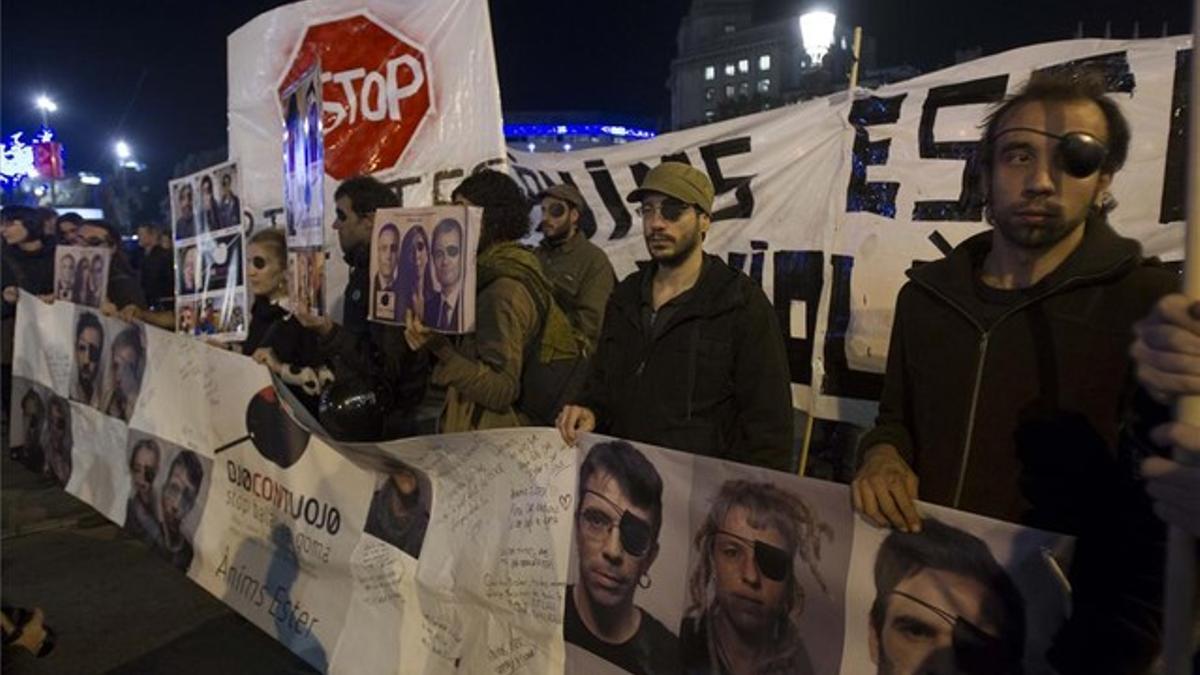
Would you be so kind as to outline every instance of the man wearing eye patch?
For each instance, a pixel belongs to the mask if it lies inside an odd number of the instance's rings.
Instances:
[[[1024,599],[1006,571],[999,565],[984,542],[973,535],[929,518],[920,534],[893,532],[886,537],[877,553],[874,569],[876,593],[869,615],[869,652],[879,675],[955,674],[972,675],[1019,675],[1022,671],[1026,634]]]
[[[824,583],[816,568],[821,539],[831,539],[831,531],[802,500],[769,483],[734,480],[723,484],[694,540],[698,562],[689,581],[690,603],[680,630],[680,651],[685,673],[711,675],[751,673],[810,674],[815,671],[799,629],[799,620],[805,605],[806,593],[793,562],[799,559],[825,591]]]
[[[603,320],[604,310],[616,280],[615,273],[606,254],[586,237],[580,229],[581,218],[588,214],[587,205],[578,189],[569,183],[550,187],[539,196],[542,218],[539,227],[544,236],[535,252],[547,275],[554,284],[556,298],[578,330],[587,337],[590,347],[594,350]]]
[[[564,616],[564,639],[636,675],[653,675],[678,672],[677,638],[664,625],[633,602],[637,588],[649,588],[653,582],[649,572],[658,554],[658,535],[662,518],[662,479],[653,465],[635,448],[624,440],[598,443],[590,449],[580,469],[575,538],[579,566],[576,584],[567,586]]]
[[[71,398],[97,408],[100,404],[101,385],[100,387],[101,374],[100,370],[104,344],[104,328],[97,316],[91,312],[83,312],[79,316],[76,326],[75,351],[75,365],[76,375],[71,388]]]
[[[639,188],[628,194],[627,201],[637,203],[651,263],[628,276],[612,292],[591,371],[581,394],[558,415],[557,425],[567,443],[574,443],[578,432],[591,430],[694,453],[785,470],[792,464],[793,427],[788,362],[776,314],[761,288],[749,277],[703,251],[702,243],[712,223],[714,188],[706,173],[681,162],[663,162],[648,173]]]
[[[133,535],[149,542],[157,542],[161,537],[161,529],[155,513],[154,482],[160,468],[161,456],[161,449],[157,442],[151,439],[142,439],[134,445],[130,455],[129,466],[131,478],[132,491],[127,503],[127,509],[124,525],[125,529]]]
[[[871,522],[915,533],[923,527],[914,503],[918,496],[934,503],[1076,536],[1081,543],[1070,573],[1073,590],[1073,615],[1057,637],[1049,659],[1061,673],[1141,673],[1159,650],[1162,532],[1136,479],[1135,453],[1120,442],[1166,410],[1135,389],[1128,354],[1134,322],[1179,284],[1177,275],[1142,257],[1139,243],[1119,236],[1107,223],[1114,177],[1127,158],[1129,126],[1098,72],[1068,68],[1042,72],[987,117],[978,156],[989,230],[964,241],[944,259],[913,268],[897,299],[885,383],[876,425],[860,442],[863,460],[852,488],[855,507]]]

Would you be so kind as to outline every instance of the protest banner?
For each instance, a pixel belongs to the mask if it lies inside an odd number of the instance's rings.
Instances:
[[[405,325],[407,311],[412,310],[419,321],[436,332],[452,334],[473,332],[475,323],[476,255],[482,224],[482,209],[477,207],[442,206],[419,209],[381,209],[376,213],[371,250],[371,300],[368,314],[372,320]]]
[[[403,188],[397,192],[403,206],[427,206],[449,202],[450,189],[477,167],[505,162],[499,97],[487,4],[476,0],[450,0],[433,4],[416,0],[309,0],[283,6],[254,18],[229,36],[227,49],[230,158],[237,159],[244,174],[247,203],[255,205],[255,217],[273,225],[283,225],[282,163],[279,159],[280,85],[312,63],[320,62],[325,175],[322,190],[326,249],[325,286],[327,311],[335,320],[341,317],[341,297],[348,275],[342,253],[333,249],[333,193],[343,180],[355,175],[372,175]]]
[[[926,526],[921,535],[877,530],[853,514],[846,486],[597,435],[587,435],[577,448],[566,447],[554,428],[522,428],[415,438],[379,444],[337,444],[311,422],[290,414],[287,391],[275,391],[267,370],[242,355],[161,330],[104,318],[66,302],[47,304],[26,293],[19,302],[15,346],[12,445],[19,460],[58,479],[67,490],[143,540],[163,559],[320,670],[341,673],[474,673],[649,672],[647,658],[668,669],[716,658],[712,639],[732,640],[709,620],[723,610],[774,635],[773,656],[803,672],[862,673],[885,659],[899,659],[885,627],[870,616],[900,603],[935,634],[952,632],[942,615],[949,608],[975,630],[987,654],[1037,671],[1068,604],[1061,572],[1073,549],[1069,538],[923,504]],[[94,322],[117,339],[106,351],[116,357],[120,336],[135,330],[145,341],[138,391],[126,394],[128,419],[99,410],[74,394],[92,376],[93,352],[76,350],[71,326]],[[634,640],[608,647],[594,635],[596,616],[615,607],[632,608],[641,619]],[[957,549],[987,575],[964,582],[941,572],[932,550]],[[924,571],[897,577],[888,565]],[[753,588],[735,586],[747,574],[757,579]]]
[[[247,298],[244,279],[245,269],[244,223],[241,199],[240,173],[236,162],[225,162],[170,182],[175,264],[176,329],[180,332],[209,336],[221,340],[236,340],[244,337],[247,327]]]
[[[1109,218],[1119,233],[1141,241],[1146,254],[1174,262],[1182,257],[1188,73],[1191,41],[1187,36],[1146,40],[1074,40],[1031,46],[985,57],[871,91],[848,92],[626,144],[565,153],[509,152],[512,173],[531,196],[558,182],[577,185],[597,218],[592,241],[607,252],[620,278],[648,259],[633,206],[623,201],[651,167],[664,160],[685,161],[706,171],[717,190],[713,225],[703,246],[759,281],[776,308],[788,350],[795,406],[821,417],[870,426],[881,387],[896,295],[911,266],[943,256],[935,241],[954,244],[986,228],[973,156],[988,106],[1017,90],[1036,71],[1085,62],[1103,70],[1112,95],[1130,121],[1133,141],[1125,167],[1116,175],[1112,192],[1119,205]]]

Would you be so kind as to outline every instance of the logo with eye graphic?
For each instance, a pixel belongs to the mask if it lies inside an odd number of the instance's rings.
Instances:
[[[225,444],[215,450],[213,454],[219,454],[249,440],[263,458],[286,470],[303,456],[310,439],[310,434],[296,423],[284,408],[274,387],[268,386],[257,392],[248,402],[245,420],[247,432],[245,436]]]

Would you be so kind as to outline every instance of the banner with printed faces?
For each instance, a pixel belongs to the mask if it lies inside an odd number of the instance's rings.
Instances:
[[[655,673],[731,671],[731,655],[756,654],[754,667],[774,672],[855,674],[937,663],[969,673],[984,660],[1001,672],[1046,672],[1044,656],[1070,604],[1063,574],[1074,550],[1072,539],[929,505],[918,505],[924,519],[920,534],[877,529],[854,514],[846,486],[597,435],[585,435],[577,447],[566,447],[555,429],[522,428],[415,438],[379,444],[342,444],[325,437],[275,391],[267,370],[247,357],[160,329],[97,316],[93,310],[66,302],[47,304],[26,293],[17,315],[10,442],[18,462],[46,474],[148,545],[149,549],[321,671],[337,673]]]
[[[819,417],[871,425],[882,386],[895,299],[912,266],[943,257],[939,242],[954,245],[987,228],[979,173],[973,161],[986,112],[1040,71],[1085,63],[1100,70],[1133,132],[1128,158],[1110,187],[1117,206],[1109,218],[1118,232],[1141,242],[1145,254],[1173,261],[1182,257],[1190,36],[1145,40],[1073,40],[1031,46],[975,60],[872,91],[845,92],[783,108],[662,135],[650,140],[566,153],[510,152],[512,173],[531,196],[558,182],[577,185],[596,218],[590,239],[605,250],[621,278],[649,259],[635,207],[624,200],[652,167],[665,160],[684,161],[707,172],[717,191],[713,222],[703,247],[759,282],[776,309],[788,352],[794,405]]]
[[[237,162],[225,162],[168,183],[171,200],[175,265],[176,331],[221,340],[237,340],[244,337],[248,327],[244,239],[248,223],[247,212],[242,209],[240,174]]]
[[[229,137],[230,156],[237,159],[246,177],[247,201],[260,207],[255,216],[282,226],[286,196],[278,189],[284,183],[279,155],[280,102],[278,93],[311,65],[320,63],[319,97],[324,148],[324,241],[328,254],[326,291],[330,316],[339,319],[348,268],[334,244],[334,191],[344,180],[357,175],[374,175],[394,188],[402,206],[417,207],[448,203],[451,190],[475,168],[505,162],[499,95],[487,3],[482,0],[453,0],[431,3],[420,0],[308,0],[289,4],[260,15],[227,37]]]
[[[443,206],[418,209],[382,209],[376,212],[371,248],[371,298],[369,317],[375,321],[407,325],[411,318],[436,332],[453,334],[473,332],[475,324],[476,272],[476,255],[482,224],[482,209],[476,207]]]

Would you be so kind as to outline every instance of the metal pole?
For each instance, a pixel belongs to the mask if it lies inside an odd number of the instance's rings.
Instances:
[[[1168,534],[1167,559],[1164,592],[1164,647],[1163,658],[1165,675],[1188,675],[1195,646],[1192,633],[1195,616],[1196,568],[1196,540],[1181,529],[1171,525]],[[1191,299],[1200,299],[1200,190],[1196,187],[1200,178],[1200,69],[1192,67],[1190,84],[1187,215],[1183,293]],[[1175,420],[1200,427],[1200,396],[1192,395],[1179,398],[1175,410]],[[1182,465],[1200,465],[1200,454],[1176,447],[1173,458]],[[1193,50],[1200,42],[1200,0],[1193,0]]]
[[[860,65],[860,59],[862,32],[861,26],[855,26],[853,36],[853,62],[850,75],[849,86],[851,93],[856,88],[858,81]]]

